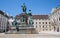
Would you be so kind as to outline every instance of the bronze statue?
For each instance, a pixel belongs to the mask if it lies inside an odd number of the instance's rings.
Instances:
[[[23,12],[26,12],[26,8],[25,3],[23,3],[22,8]]]

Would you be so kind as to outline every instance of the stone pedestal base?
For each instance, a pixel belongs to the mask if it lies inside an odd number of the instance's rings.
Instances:
[[[32,27],[19,27],[18,31],[19,30],[18,32],[16,28],[17,27],[13,27],[7,32],[5,33],[10,34],[36,34],[37,33],[35,29]]]

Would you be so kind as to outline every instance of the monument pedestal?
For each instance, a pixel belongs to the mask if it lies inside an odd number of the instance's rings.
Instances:
[[[20,26],[18,27],[19,31],[17,31],[16,27],[14,27],[12,26],[10,30],[7,32],[5,33],[8,34],[36,34],[36,32],[34,28],[30,26]]]

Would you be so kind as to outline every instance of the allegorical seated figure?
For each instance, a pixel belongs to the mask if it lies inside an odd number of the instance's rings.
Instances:
[[[33,20],[30,18],[28,18],[28,22],[29,26],[33,26]]]

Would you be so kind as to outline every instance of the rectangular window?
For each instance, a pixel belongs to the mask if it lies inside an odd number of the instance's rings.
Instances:
[[[43,22],[42,22],[43,24],[45,23]]]
[[[47,25],[47,22],[46,23]]]

